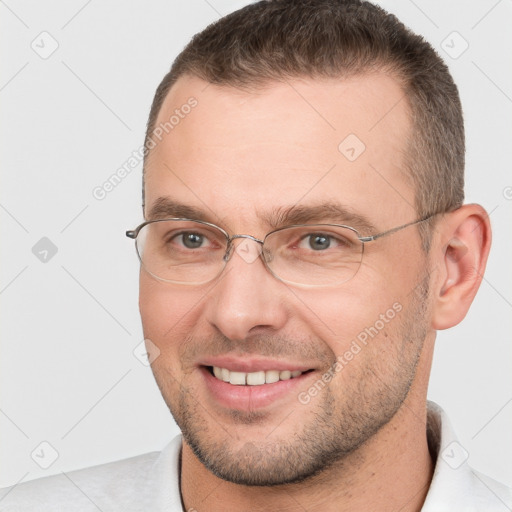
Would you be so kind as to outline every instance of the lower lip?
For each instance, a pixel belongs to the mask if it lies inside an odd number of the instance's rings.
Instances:
[[[209,369],[202,367],[201,371],[204,377],[208,391],[219,405],[229,409],[243,411],[252,411],[266,407],[285,397],[292,395],[296,398],[298,394],[297,388],[302,386],[305,390],[304,382],[313,372],[309,372],[298,377],[273,383],[253,386],[247,385],[233,385],[218,379],[210,373]]]

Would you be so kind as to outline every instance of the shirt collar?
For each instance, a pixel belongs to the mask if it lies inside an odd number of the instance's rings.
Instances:
[[[421,512],[435,512],[454,511],[475,512],[484,510],[488,512],[504,512],[512,510],[512,490],[471,469],[467,462],[469,456],[468,452],[457,439],[449,420],[442,408],[430,400],[427,404],[427,437],[430,451],[435,464],[434,474]],[[147,496],[151,497],[145,508],[154,512],[183,512],[180,490],[180,459],[182,436],[178,434],[162,451],[148,477],[146,484]]]
[[[435,463],[433,478],[421,512],[436,512],[448,510],[467,511],[504,511],[509,510],[512,497],[509,489],[495,481],[473,470],[468,463],[469,454],[462,444],[458,441],[448,417],[441,407],[430,400],[427,404],[427,437],[431,454]]]

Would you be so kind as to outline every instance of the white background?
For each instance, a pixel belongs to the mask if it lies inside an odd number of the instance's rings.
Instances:
[[[247,3],[223,0],[152,1],[40,1],[2,0],[0,4],[1,72],[0,76],[2,179],[0,194],[1,249],[0,294],[2,313],[1,401],[0,405],[1,451],[0,486],[160,449],[177,431],[149,371],[132,353],[142,338],[137,302],[137,262],[132,242],[123,233],[141,221],[140,193],[141,171],[140,164],[101,202],[91,192],[107,180],[141,145],[150,104],[156,87],[173,60],[192,35],[219,17]],[[474,468],[500,480],[512,483],[512,347],[511,198],[512,40],[512,4],[510,0],[453,1],[391,0],[380,2],[414,30],[424,35],[447,61],[460,88],[466,118],[467,140],[467,200],[481,203],[489,211],[494,230],[494,244],[485,280],[466,321],[438,337],[429,395],[446,409]],[[42,263],[31,250],[42,237],[48,237],[59,251]],[[31,43],[41,52],[50,50],[54,38],[60,46],[45,60],[31,48]],[[59,455],[46,470],[37,465],[51,463],[54,453],[45,440]],[[470,45],[458,58],[452,58],[466,45],[454,30]]]

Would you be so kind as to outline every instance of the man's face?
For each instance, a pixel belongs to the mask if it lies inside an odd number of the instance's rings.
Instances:
[[[219,477],[242,484],[272,485],[305,479],[352,453],[393,418],[410,391],[429,324],[424,304],[428,289],[425,260],[416,226],[365,245],[362,264],[354,278],[339,286],[308,288],[283,283],[270,274],[260,258],[250,262],[235,250],[222,274],[209,284],[189,286],[163,282],[140,270],[140,307],[145,337],[161,350],[152,367],[161,392],[195,456]],[[250,93],[184,76],[176,83],[166,99],[156,124],[163,123],[193,95],[198,103],[152,150],[146,169],[146,217],[160,197],[202,211],[200,219],[215,223],[231,234],[249,234],[261,239],[273,228],[267,218],[296,207],[307,208],[331,203],[350,213],[350,218],[327,213],[313,223],[350,224],[364,219],[375,227],[372,234],[415,220],[414,191],[404,172],[404,152],[410,131],[408,108],[403,92],[394,80],[382,73],[329,81],[295,80],[285,84],[272,83],[260,91]],[[258,385],[235,385],[213,375],[213,366],[224,371],[253,373],[265,371],[284,380]],[[169,210],[167,217],[181,216],[178,211]],[[295,370],[300,376],[289,378]]]

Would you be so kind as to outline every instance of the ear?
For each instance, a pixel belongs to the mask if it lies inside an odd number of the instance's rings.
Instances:
[[[464,318],[476,294],[482,280],[491,244],[491,228],[487,212],[480,205],[470,204],[461,207],[455,211],[444,215],[435,228],[436,232],[431,249],[433,267],[438,270],[436,284],[433,290],[433,312],[432,316],[433,328],[437,330],[446,329],[456,325]]]

